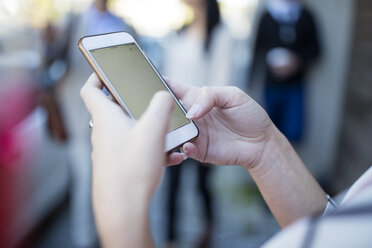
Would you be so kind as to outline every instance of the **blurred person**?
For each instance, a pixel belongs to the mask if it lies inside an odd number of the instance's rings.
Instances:
[[[175,165],[181,163],[185,155],[200,161],[220,165],[241,165],[253,178],[270,209],[283,230],[267,242],[263,247],[369,247],[372,241],[372,167],[363,174],[346,193],[338,206],[323,190],[308,170],[285,137],[272,122],[266,112],[245,93],[234,87],[208,87],[200,88],[167,80],[170,87],[188,111],[186,116],[195,121],[200,131],[198,139],[183,145],[183,153],[164,153],[165,139],[174,102],[171,96],[165,92],[158,92],[151,101],[147,109],[136,123],[130,119],[115,102],[111,101],[102,91],[102,84],[94,73],[80,91],[93,120],[92,142],[93,148],[93,204],[99,232],[104,247],[153,247],[148,215],[151,198],[162,177],[164,165]]]
[[[68,149],[70,154],[72,182],[71,203],[72,226],[71,231],[74,245],[78,247],[91,247],[97,243],[96,232],[94,226],[94,221],[91,206],[91,173],[90,156],[91,150],[89,138],[90,134],[90,130],[86,128],[85,122],[90,118],[79,96],[79,90],[87,77],[92,71],[90,67],[78,49],[77,44],[79,39],[84,36],[119,31],[127,31],[134,35],[134,31],[132,27],[126,23],[119,17],[115,15],[108,10],[108,0],[94,0],[88,9],[80,15],[69,15],[66,19],[67,30],[72,29],[64,33],[70,34],[69,40],[70,44],[68,53],[69,59],[69,70],[66,77],[58,87],[58,96],[68,135]]]
[[[41,87],[42,91],[41,98],[41,102],[48,114],[48,127],[50,135],[54,138],[62,142],[67,140],[67,134],[65,125],[61,113],[60,106],[57,100],[57,87],[66,75],[68,61],[67,54],[69,43],[67,39],[59,39],[59,29],[50,22],[49,21],[43,30],[42,37],[44,50],[43,55],[43,63],[41,77]],[[70,34],[64,32],[65,36]]]
[[[264,98],[266,110],[273,121],[288,139],[292,142],[299,142],[303,136],[305,109],[305,80],[306,74],[310,66],[320,54],[320,47],[317,29],[311,11],[298,0],[268,0],[266,8],[260,19],[255,43],[253,68],[257,68],[257,63],[264,63],[265,67]]]
[[[227,28],[222,24],[218,4],[216,0],[186,0],[183,2],[191,7],[194,13],[194,18],[192,22],[181,29],[175,36],[171,38],[169,45],[166,49],[164,63],[164,74],[168,76],[192,85],[202,86],[209,82],[213,82],[213,85],[227,85],[231,80],[232,49],[233,45],[232,38]],[[168,181],[167,212],[168,218],[166,227],[167,243],[170,246],[177,242],[176,223],[177,213],[179,212],[177,208],[177,201],[180,184],[181,172],[185,167],[191,163],[197,165],[197,188],[200,193],[203,208],[207,223],[203,234],[198,242],[198,246],[203,247],[207,246],[211,235],[214,222],[212,205],[213,199],[209,181],[211,172],[210,165],[195,161],[187,160],[183,166],[171,167],[167,169],[167,177]]]

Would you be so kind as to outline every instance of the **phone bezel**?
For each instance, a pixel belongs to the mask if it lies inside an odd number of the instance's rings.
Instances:
[[[186,116],[186,110],[177,98],[163,78],[158,71],[145,54],[134,38],[128,32],[116,32],[114,33],[110,33],[84,37],[79,40],[78,46],[80,50],[98,76],[115,100],[132,119],[134,118],[124,101],[115,89],[91,54],[90,50],[98,49],[108,47],[133,43],[138,47],[140,51],[166,88],[173,97]],[[180,147],[185,143],[196,139],[199,134],[199,130],[193,121],[189,119],[190,123],[171,131],[166,134],[165,149],[166,152],[170,152]]]

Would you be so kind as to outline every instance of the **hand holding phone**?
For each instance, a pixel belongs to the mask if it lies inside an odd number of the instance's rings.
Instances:
[[[160,92],[155,95],[148,107],[139,120],[134,123],[122,110],[119,105],[112,101],[104,94],[100,80],[93,74],[81,90],[81,95],[94,121],[91,138],[93,147],[92,156],[93,165],[92,170],[92,196],[95,218],[103,246],[115,246],[114,243],[122,241],[120,246],[127,247],[133,247],[131,240],[138,240],[137,247],[152,247],[151,238],[144,235],[148,228],[146,219],[151,197],[160,181],[165,164],[180,164],[184,157],[179,153],[164,154],[165,136],[174,104],[172,96],[166,92]],[[122,228],[111,228],[119,225],[128,229],[127,235],[121,234]],[[129,218],[122,218],[124,214],[129,214]],[[118,236],[112,237],[115,232]],[[133,226],[138,227],[133,230]],[[142,225],[138,223],[146,223]],[[104,230],[112,230],[107,232]]]
[[[198,136],[198,130],[195,124],[191,120],[187,119],[185,110],[161,76],[145,55],[136,42],[128,33],[122,32],[85,37],[79,41],[79,47],[85,57],[88,61],[99,78],[115,100],[121,107],[132,119],[139,120],[155,93],[159,91],[168,91],[174,99],[175,105],[174,109],[171,115],[170,122],[165,144],[165,151],[169,152],[181,146],[185,143],[194,139]]]

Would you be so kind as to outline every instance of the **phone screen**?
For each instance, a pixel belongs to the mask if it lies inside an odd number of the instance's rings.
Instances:
[[[130,43],[126,44],[91,50],[90,51],[95,60],[106,76],[135,119],[139,119],[146,109],[155,93],[167,89],[135,43]],[[190,123],[179,105],[175,103],[175,107],[172,113],[169,127],[169,131],[172,131]]]

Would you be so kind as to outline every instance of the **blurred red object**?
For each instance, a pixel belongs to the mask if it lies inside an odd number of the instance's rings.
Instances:
[[[20,83],[16,82],[14,83],[6,84],[0,87],[0,166],[8,167],[14,165],[19,155],[18,145],[23,141],[16,139],[15,127],[31,113],[35,108],[37,104],[37,88],[31,83]]]
[[[18,161],[24,151],[22,145],[27,137],[19,138],[23,136],[18,134],[17,126],[34,110],[37,105],[38,100],[37,93],[37,89],[33,83],[25,81],[22,82],[16,82],[8,83],[0,82],[0,241],[1,247],[11,247],[13,240],[12,234],[8,231],[14,217],[14,208],[17,204],[17,199],[16,195],[18,182],[18,172],[20,168],[17,167]]]

